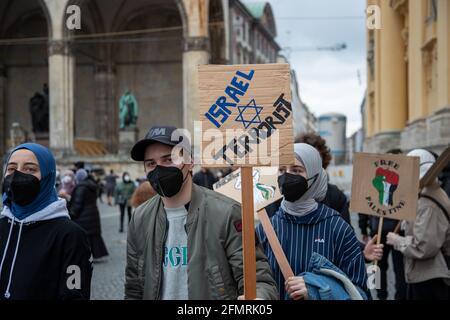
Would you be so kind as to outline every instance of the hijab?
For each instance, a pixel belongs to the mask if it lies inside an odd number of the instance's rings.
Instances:
[[[23,149],[31,151],[36,157],[38,161],[41,173],[40,188],[40,192],[34,201],[28,205],[24,206],[20,206],[11,201],[6,193],[3,193],[2,199],[3,201],[3,205],[8,207],[12,213],[18,220],[22,220],[35,213],[45,208],[58,200],[57,193],[55,188],[56,176],[56,162],[53,155],[50,150],[43,146],[35,143],[25,143],[14,148],[10,154],[6,163],[8,163],[13,153],[19,150],[23,150]]]
[[[315,148],[308,144],[302,143],[296,143],[294,146],[294,151],[296,159],[306,168],[306,179],[310,179],[308,182],[308,190],[302,197],[294,202],[290,202],[284,199],[282,201],[281,206],[284,211],[292,215],[296,215],[298,216],[305,215],[317,209],[318,205],[316,199],[319,200],[324,199],[327,191],[328,181],[326,172],[322,167],[322,160],[319,153]],[[311,180],[315,175],[317,178]]]
[[[420,173],[419,175],[420,179],[424,177],[427,172],[432,166],[436,161],[435,157],[428,151],[423,149],[414,149],[407,154],[407,156],[415,156],[420,158]]]

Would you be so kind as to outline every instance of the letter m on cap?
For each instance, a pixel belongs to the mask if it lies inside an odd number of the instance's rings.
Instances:
[[[156,128],[152,130],[150,134],[150,137],[156,136],[165,135],[166,128]]]

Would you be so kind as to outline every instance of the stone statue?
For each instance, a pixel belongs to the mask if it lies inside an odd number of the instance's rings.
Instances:
[[[32,131],[35,133],[49,133],[49,92],[47,84],[44,84],[43,93],[36,92],[29,102],[29,110],[31,115],[32,121]]]
[[[124,129],[128,127],[135,127],[137,122],[138,114],[138,105],[137,101],[135,97],[131,92],[131,90],[127,89],[120,99],[119,106],[120,129]]]

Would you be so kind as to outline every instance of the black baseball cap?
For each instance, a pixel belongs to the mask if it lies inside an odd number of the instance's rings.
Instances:
[[[171,146],[177,145],[185,139],[190,140],[182,133],[178,134],[173,137],[176,140],[172,140],[172,135],[178,128],[171,126],[155,126],[150,128],[150,129],[144,138],[136,143],[131,150],[131,158],[136,161],[144,161],[145,151],[148,146],[156,142]],[[182,144],[186,147],[186,141]]]

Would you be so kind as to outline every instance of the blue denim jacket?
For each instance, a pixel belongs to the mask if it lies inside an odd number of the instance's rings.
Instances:
[[[354,285],[343,272],[327,259],[318,253],[313,253],[308,266],[308,271],[301,274],[298,276],[303,276],[308,292],[308,300],[367,300],[367,295],[362,289]]]

